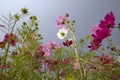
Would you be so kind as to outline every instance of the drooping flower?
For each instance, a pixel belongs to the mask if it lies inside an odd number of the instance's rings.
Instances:
[[[63,28],[65,25],[67,18],[66,16],[59,16],[57,20],[55,21],[57,22],[56,25],[58,28]]]
[[[90,47],[92,51],[95,50],[97,50],[102,44],[102,40],[100,39],[94,39],[89,43],[92,44],[88,46],[89,49]]]
[[[59,39],[63,39],[67,36],[68,30],[64,28],[62,28],[58,31],[57,36]]]
[[[73,41],[70,39],[66,40],[64,43],[63,41],[63,45],[69,47],[71,44],[72,46]]]

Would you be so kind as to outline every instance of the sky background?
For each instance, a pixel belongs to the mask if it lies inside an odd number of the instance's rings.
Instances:
[[[103,19],[106,14],[107,13],[111,11],[113,12],[116,17],[116,26],[120,21],[120,0],[0,0],[0,18],[1,16],[1,15],[5,15],[5,16],[9,14],[9,12],[13,13],[11,14],[18,13],[20,9],[21,10],[22,7],[24,7],[28,8],[31,15],[36,15],[40,21],[40,32],[44,37],[43,43],[44,41],[45,43],[50,40],[54,40],[59,42],[59,40],[56,35],[58,31],[58,28],[55,27],[56,20],[58,16],[63,15],[66,13],[68,13],[70,14],[70,18],[76,20],[76,26],[75,24],[76,30],[76,34],[77,40],[82,39],[80,38],[85,38],[86,35],[90,33],[90,30],[92,26],[98,24],[101,19]],[[116,30],[114,30],[112,36],[113,37],[115,42],[119,42],[120,40],[120,32],[119,32]],[[0,35],[1,37],[2,35],[2,34]]]

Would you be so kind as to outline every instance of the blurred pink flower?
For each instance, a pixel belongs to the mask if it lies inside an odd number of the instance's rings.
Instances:
[[[119,29],[120,27],[120,22],[118,25]]]
[[[79,64],[80,63],[76,62],[74,63],[73,64],[73,69],[75,70],[79,70]]]
[[[97,50],[102,44],[102,40],[100,39],[94,39],[89,43],[91,44],[87,47],[90,48],[92,50]]]
[[[0,24],[0,27],[5,27],[5,25]]]
[[[61,46],[54,41],[49,41],[47,44],[48,49],[52,50],[56,50],[60,48]]]
[[[36,52],[38,52],[35,54],[39,54],[36,56],[46,57],[50,57],[50,53],[51,51],[47,46],[43,45],[39,45],[37,48]]]
[[[57,22],[56,25],[58,28],[63,28],[65,25],[67,18],[66,16],[59,16],[57,20],[55,21]]]
[[[112,56],[108,55],[101,54],[103,55],[99,56],[94,56],[96,57],[92,59],[92,62],[99,62],[103,64],[108,64],[113,63],[114,59]],[[93,61],[94,60],[96,61]]]
[[[4,66],[0,65],[0,68],[10,68],[10,66],[8,65]]]
[[[114,59],[113,58],[112,56],[107,55],[103,55],[99,57],[99,59],[103,64],[107,64],[112,63]]]
[[[65,71],[63,69],[60,73],[61,76],[64,76],[65,75]]]
[[[0,68],[3,68],[2,64],[1,66],[0,64]]]

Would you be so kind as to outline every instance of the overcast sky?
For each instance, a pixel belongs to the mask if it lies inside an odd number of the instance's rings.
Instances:
[[[103,19],[106,14],[107,13],[111,11],[113,12],[116,17],[116,26],[120,20],[120,0],[0,0],[0,15],[7,15],[10,13],[8,12],[15,13],[19,12],[19,9],[20,11],[22,7],[24,7],[28,8],[31,15],[36,15],[40,21],[40,32],[44,37],[44,42],[46,42],[50,40],[53,40],[58,41],[56,34],[58,31],[59,30],[55,27],[55,23],[58,16],[63,15],[66,13],[69,13],[71,18],[76,20],[76,33],[77,39],[85,38],[85,35],[90,33],[90,29],[93,25],[98,24],[101,19]],[[117,30],[116,32],[115,30],[113,35],[115,40],[118,40],[116,39],[120,34],[120,33],[118,34]],[[119,39],[120,41],[120,36]]]

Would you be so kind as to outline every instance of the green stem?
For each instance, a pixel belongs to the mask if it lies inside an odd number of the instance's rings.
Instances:
[[[73,39],[73,43],[75,50],[75,52],[77,60],[75,61],[77,61],[79,65],[79,69],[80,69],[79,71],[81,79],[83,78],[82,67],[81,69],[80,63],[80,58],[79,60],[80,57],[78,49],[78,46],[76,42],[77,42],[75,35],[75,33],[73,27],[73,26],[68,24],[69,28],[68,26],[72,39]]]
[[[9,50],[10,44],[9,41],[6,49],[5,52],[4,60],[2,66],[5,66],[7,57]],[[3,67],[1,71],[1,77],[3,74]]]
[[[8,44],[6,49],[5,50],[5,54],[2,66],[5,66],[6,64],[6,62],[9,50],[10,46],[10,39],[8,39]],[[13,32],[15,25],[17,21],[16,19],[12,27],[11,34]],[[2,77],[3,73],[3,69],[4,71],[3,67],[1,70],[1,74],[0,74]]]

